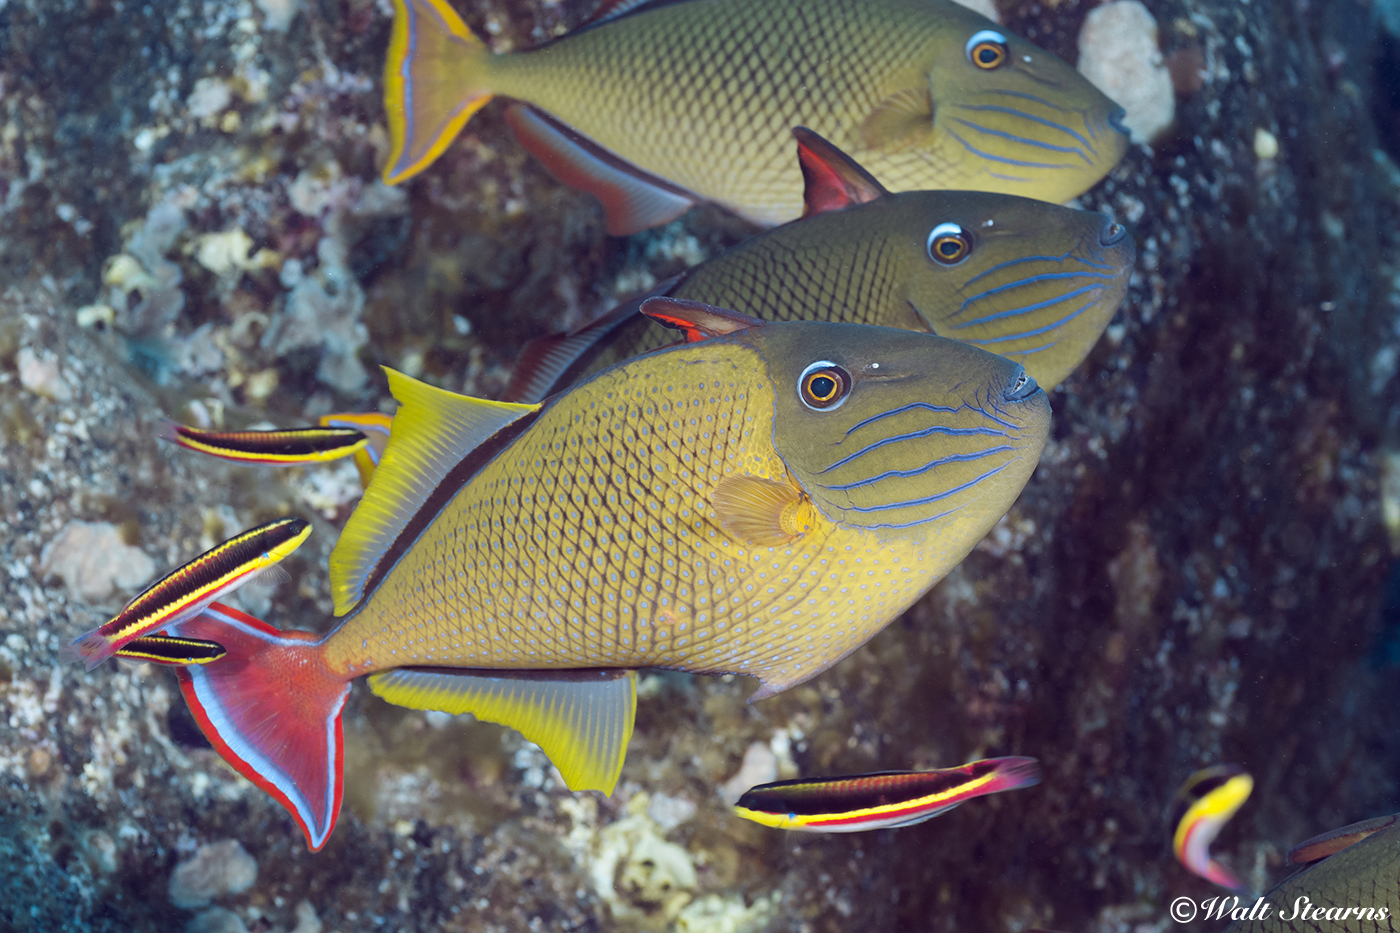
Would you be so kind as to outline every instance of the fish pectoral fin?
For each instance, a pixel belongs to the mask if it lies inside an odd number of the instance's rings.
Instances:
[[[926,143],[933,135],[934,104],[929,87],[924,84],[896,92],[878,103],[860,126],[861,139],[866,147],[872,149],[898,149],[921,143]]]
[[[686,343],[694,343],[764,325],[764,321],[735,311],[695,301],[665,296],[657,296],[645,300],[640,307],[641,313],[666,326],[684,332]]]
[[[872,175],[837,147],[811,130],[804,127],[793,127],[793,134],[797,142],[799,161],[804,179],[804,217],[870,202],[888,193]]]
[[[610,339],[629,323],[638,320],[640,306],[650,298],[668,294],[685,277],[681,275],[666,280],[648,292],[627,301],[576,331],[537,338],[528,342],[520,354],[504,396],[506,400],[520,402],[538,402],[572,384],[608,346]]]
[[[330,580],[336,615],[343,615],[357,604],[375,567],[414,515],[453,469],[489,442],[498,431],[541,407],[477,399],[439,389],[386,368],[390,389],[401,406],[394,418],[389,442],[362,499],[350,517],[330,557]]]
[[[788,543],[812,529],[815,517],[811,503],[804,493],[790,483],[747,476],[734,475],[721,479],[709,498],[722,528],[742,541],[753,545],[774,546]]]
[[[414,709],[436,710],[453,714],[472,713],[477,719],[513,728],[540,747],[559,770],[570,790],[597,790],[610,795],[617,783],[634,725],[636,702],[636,675],[634,671],[599,670],[535,672],[497,671],[464,671],[447,668],[402,668],[370,676],[370,689],[387,702]]]
[[[1400,818],[1400,814],[1393,814],[1358,822],[1311,838],[1293,847],[1287,854],[1287,863],[1293,865],[1309,864],[1331,856],[1377,832],[1393,824]]]
[[[631,164],[548,115],[528,105],[514,104],[506,109],[506,120],[523,147],[543,163],[562,183],[594,195],[602,202],[607,216],[607,233],[616,236],[625,236],[674,220],[698,201],[694,195]]]

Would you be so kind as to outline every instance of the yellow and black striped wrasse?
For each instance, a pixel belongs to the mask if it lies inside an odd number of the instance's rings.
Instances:
[[[759,225],[794,220],[803,210],[802,176],[790,158],[790,128],[807,126],[855,156],[890,190],[961,189],[1003,192],[1061,203],[1087,190],[1117,163],[1129,144],[1118,107],[1063,61],[950,0],[719,0],[606,6],[601,16],[584,28],[533,51],[492,55],[445,0],[395,0],[395,20],[383,78],[392,147],[383,179],[395,184],[424,169],[443,152],[471,116],[496,94],[513,100],[505,115],[517,138],[562,181],[597,195],[607,211],[609,232],[622,235],[671,220],[700,200],[718,203]]]
[[[1173,829],[1173,851],[1178,861],[1193,874],[1233,891],[1244,891],[1246,886],[1227,868],[1211,856],[1210,847],[1225,825],[1246,801],[1253,789],[1253,778],[1236,765],[1216,765],[1197,771],[1183,783],[1175,796],[1170,824]]]
[[[747,240],[651,292],[728,308],[766,320],[825,320],[903,328],[958,339],[1019,362],[1044,389],[1051,390],[1085,359],[1124,298],[1134,264],[1136,247],[1125,229],[1104,215],[1009,195],[961,191],[888,192],[856,162],[810,130],[797,128],[795,149],[804,178],[807,213],[803,218]],[[624,304],[577,332],[533,340],[522,354],[505,398],[535,403],[616,361],[672,343],[676,335],[636,311],[644,298]]]
[[[353,455],[363,485],[367,485],[371,474],[388,442],[391,416],[378,413],[337,413],[321,416],[318,427],[266,430],[216,431],[190,427],[168,421],[160,437],[184,448],[231,461],[272,466],[292,466],[331,461]]]
[[[1354,824],[1301,843],[1290,852],[1290,861],[1311,863],[1263,895],[1261,906],[1241,905],[1240,917],[1226,928],[1226,933],[1316,933],[1320,931],[1393,931],[1400,928],[1400,832],[1396,814]]]
[[[743,794],[733,809],[738,816],[775,828],[819,832],[855,832],[917,824],[937,816],[973,798],[1039,784],[1042,772],[1036,758],[1006,757],[975,761],[958,767],[928,771],[893,771],[825,778],[788,780],[756,786]]]
[[[546,752],[571,788],[613,791],[633,727],[637,668],[660,667],[705,674],[738,673],[759,679],[758,700],[814,677],[862,645],[954,567],[1004,514],[1033,472],[1049,430],[1049,400],[1019,365],[956,341],[894,329],[816,322],[766,322],[698,303],[653,298],[643,309],[686,330],[689,342],[627,360],[538,405],[494,402],[455,395],[387,370],[398,403],[388,448],[331,555],[331,590],[339,623],[324,636],[282,630],[217,604],[166,632],[224,646],[225,659],[178,669],[183,692],[204,732],[230,763],[284,803],[316,850],[332,830],[341,796],[339,711],[355,678],[368,675],[371,691],[397,705],[473,715],[517,729]]]
[[[179,666],[210,663],[224,657],[227,653],[223,646],[210,641],[155,634],[132,639],[114,653],[116,657],[128,660],[151,662],[171,666]]]
[[[197,613],[214,601],[255,578],[268,573],[286,573],[275,566],[300,546],[311,533],[311,524],[298,516],[275,520],[244,532],[203,553],[148,587],[107,623],[79,637],[64,650],[65,660],[86,660],[88,671],[112,656],[133,640],[171,626]]]

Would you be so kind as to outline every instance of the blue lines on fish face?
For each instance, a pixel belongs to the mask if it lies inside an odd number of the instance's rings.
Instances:
[[[861,428],[885,418],[895,416],[913,410],[924,410],[947,414],[955,414],[962,410],[963,405],[956,408],[944,406],[938,406],[923,402],[913,402],[898,408],[892,409],[870,417],[849,428],[845,433],[845,437],[849,437],[853,433]]]
[[[1030,101],[1041,105],[1056,112],[1077,115],[1092,139],[1097,141],[1099,137],[1091,120],[1089,119],[1087,110],[1083,108],[1066,108],[1051,101],[1033,94],[1005,89],[988,89],[982,93],[990,95],[997,95]]]
[[[980,105],[958,104],[957,109],[976,112],[996,113],[1027,121],[1062,133],[1076,140],[1097,158],[1098,154],[1090,140],[1074,130],[1062,124],[1014,108],[992,105]],[[1092,163],[1079,147],[1059,147],[1033,140],[1007,135],[1011,140],[1065,152],[1075,152],[1084,157],[1086,162]],[[958,122],[980,129],[984,128],[969,121],[958,118]]]
[[[1074,168],[1070,163],[1048,163],[1019,160],[995,155],[979,149],[972,145],[953,129],[947,128],[948,134],[958,141],[966,150],[979,158],[994,162],[1026,168],[1061,169]]]
[[[916,477],[936,468],[953,463],[973,461],[997,454],[1011,452],[1020,448],[1010,445],[1000,445],[982,450],[975,453],[950,455],[930,462],[924,466],[909,470],[892,470],[854,482],[821,486],[821,488],[833,491],[847,491],[876,483],[888,479],[906,479]]]
[[[951,515],[960,510],[962,505],[944,512],[929,517],[900,523],[883,523],[868,525],[860,524],[860,527],[872,530],[883,529],[900,530],[930,523]]]
[[[880,439],[855,452],[844,457],[822,470],[816,472],[818,476],[841,467],[865,455],[888,445],[905,441],[921,439],[936,435],[955,436],[986,436],[1011,437],[1007,432],[985,427],[967,428],[954,428],[941,425],[934,425],[923,429]]]
[[[1019,264],[1029,262],[1046,262],[1058,264],[1062,264],[1071,259],[1094,268],[1108,270],[1112,268],[1111,264],[1091,260],[1075,254],[1071,251],[1058,256],[1037,255],[1020,257],[1002,262],[990,268],[968,280],[963,287],[970,286],[986,276],[991,275],[1003,269]]]
[[[954,325],[954,329],[960,329],[1033,312],[1048,307],[1073,299],[1085,294],[1105,289],[1107,286],[1101,283],[1095,283],[1041,302],[1017,308],[1010,309]]]
[[[859,513],[868,513],[912,507],[937,502],[972,488],[979,484],[984,480],[994,476],[1005,470],[1010,464],[1004,463],[975,478],[959,485],[935,494],[905,501],[861,507],[857,506],[848,507],[847,511],[851,511]]]
[[[1053,151],[1073,154],[1079,157],[1088,165],[1093,165],[1092,161],[1079,147],[1072,147],[1058,146],[1038,141],[1027,137],[1017,136],[1007,132],[990,129],[961,118],[954,118],[954,122],[960,123],[978,133],[1002,138],[1012,142]]]
[[[994,338],[974,339],[959,338],[965,342],[975,345],[989,345],[1039,336],[1055,330],[1073,320],[1090,308],[1094,307],[1098,300],[1096,299],[1087,303],[1068,315],[1056,321],[1034,330],[1019,332]],[[959,326],[969,326],[975,322],[969,322],[969,324]]]

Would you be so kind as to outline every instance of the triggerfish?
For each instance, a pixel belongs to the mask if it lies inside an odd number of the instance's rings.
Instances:
[[[588,26],[531,51],[493,55],[444,0],[395,0],[395,19],[383,78],[392,147],[383,180],[395,184],[428,167],[477,111],[496,94],[514,99],[505,116],[519,141],[565,183],[597,195],[606,208],[609,233],[626,234],[669,221],[698,201],[713,201],[763,226],[791,220],[803,213],[802,178],[790,157],[790,129],[806,125],[860,160],[887,188],[897,191],[939,188],[996,191],[1062,203],[1088,189],[1116,164],[1128,147],[1121,109],[1063,61],[950,0],[692,0],[688,2],[605,2]]]
[[[1235,765],[1217,765],[1200,770],[1187,779],[1179,789],[1174,800],[1171,824],[1173,828],[1173,851],[1179,862],[1192,873],[1213,883],[1234,891],[1244,890],[1245,886],[1232,872],[1212,857],[1209,848],[1222,829],[1248,798],[1253,788],[1253,778]]]
[[[1247,915],[1228,926],[1224,933],[1315,933],[1325,931],[1395,931],[1400,910],[1400,826],[1393,815],[1349,826],[1301,844],[1290,853],[1290,861],[1298,861],[1294,853],[1321,843],[1321,848],[1310,850],[1309,867],[1293,875],[1262,896],[1268,910],[1250,910]]]
[[[653,293],[726,307],[765,320],[827,320],[905,328],[962,340],[1021,363],[1042,388],[1052,389],[1079,365],[1102,334],[1125,295],[1135,258],[1134,242],[1123,227],[1104,215],[1009,195],[960,191],[912,191],[893,195],[848,156],[809,130],[797,127],[795,147],[804,180],[805,217],[749,239],[688,271]],[[537,339],[525,348],[506,396],[513,401],[538,401],[615,361],[674,342],[675,334],[635,312],[638,302],[625,304],[573,334]]]
[[[228,652],[220,661],[178,668],[182,691],[207,737],[232,765],[283,803],[318,850],[334,827],[342,789],[340,711],[354,679],[368,674],[372,692],[403,707],[463,713],[516,728],[549,756],[570,788],[613,791],[634,722],[636,669],[650,667],[757,677],[759,700],[815,676],[866,642],[954,567],[1005,513],[1035,468],[1049,430],[1049,400],[1020,365],[956,341],[894,329],[815,322],[769,323],[696,303],[652,298],[643,310],[684,330],[689,342],[624,361],[540,405],[494,402],[452,394],[387,370],[398,403],[388,447],[331,555],[331,590],[339,623],[325,636],[282,630],[217,604],[167,630],[170,635],[216,643]]]
[[[783,829],[822,832],[856,832],[882,828],[906,826],[924,822],[976,797],[1038,784],[1042,776],[1037,759],[1023,757],[1005,757],[975,761],[958,767],[928,771],[891,771],[859,775],[783,781],[756,786],[744,793],[733,809],[737,815],[764,825]]]
[[[293,517],[275,520],[244,532],[203,553],[151,585],[134,599],[113,619],[76,639],[64,652],[66,659],[85,659],[89,671],[116,653],[132,640],[174,625],[251,580],[266,574],[286,574],[276,565],[300,546],[310,534],[311,526],[304,518]]]

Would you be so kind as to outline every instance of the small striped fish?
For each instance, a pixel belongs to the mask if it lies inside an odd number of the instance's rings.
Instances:
[[[66,660],[84,659],[90,671],[135,639],[173,625],[199,612],[211,603],[261,574],[275,571],[276,565],[300,546],[311,533],[311,525],[304,518],[292,517],[276,520],[246,531],[200,555],[164,577],[141,593],[110,621],[76,639],[64,652]]]
[[[1024,757],[1005,757],[975,761],[958,767],[928,771],[894,771],[816,779],[800,779],[759,785],[744,793],[734,808],[738,816],[772,827],[793,830],[843,833],[912,825],[929,820],[973,798],[1038,784],[1042,777],[1037,759]]]
[[[1211,856],[1209,849],[1221,830],[1246,801],[1253,789],[1253,778],[1235,765],[1217,765],[1200,770],[1186,780],[1175,795],[1171,824],[1173,828],[1173,852],[1180,863],[1195,875],[1233,891],[1244,891],[1247,887],[1227,868]]]

